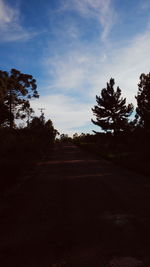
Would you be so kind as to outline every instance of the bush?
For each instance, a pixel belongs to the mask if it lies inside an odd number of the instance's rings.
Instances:
[[[0,187],[0,191],[1,191],[14,185],[21,179],[22,175],[34,165],[37,158],[41,158],[47,151],[52,151],[53,141],[49,139],[47,133],[37,131],[29,129],[12,129],[14,130],[6,129],[0,129],[0,168],[1,172]]]

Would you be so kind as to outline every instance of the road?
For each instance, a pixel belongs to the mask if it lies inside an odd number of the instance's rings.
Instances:
[[[149,178],[124,169],[109,162],[84,152],[72,144],[63,144],[65,145],[55,147],[53,154],[48,155],[44,160],[37,162],[37,170],[34,175],[11,194],[1,203],[0,234],[0,262],[1,266],[18,266],[67,267],[73,266],[74,267],[86,266],[97,267],[110,266],[108,263],[114,258],[135,258],[144,265],[134,265],[135,266],[150,266],[150,182]],[[128,263],[129,267],[133,265]]]

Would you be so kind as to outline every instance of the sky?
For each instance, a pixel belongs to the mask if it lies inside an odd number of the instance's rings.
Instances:
[[[115,79],[115,86],[119,86],[122,91],[122,96],[126,98],[127,104],[132,102],[136,107],[135,95],[137,94],[140,73],[150,73],[150,0],[43,0],[0,0],[0,70],[10,71],[11,68],[15,68],[24,73],[30,74],[37,80],[37,87],[40,97],[31,101],[31,105],[35,111],[35,115],[39,116],[40,112],[39,108],[44,108],[45,118],[53,121],[54,126],[59,132],[71,135],[74,133],[92,133],[92,129],[98,131],[101,129],[90,122],[93,117],[91,109],[96,103],[95,96],[101,94],[101,89],[105,88],[107,83],[111,77]]]

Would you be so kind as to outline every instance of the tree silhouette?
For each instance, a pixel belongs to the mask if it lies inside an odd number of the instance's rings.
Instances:
[[[30,129],[38,130],[39,132],[39,130],[44,128],[45,124],[45,117],[43,121],[43,116],[42,115],[39,117],[33,117],[32,121],[30,122],[28,126],[29,126]]]
[[[28,128],[31,130],[36,132],[36,135],[39,135],[41,139],[43,136],[43,141],[45,140],[49,140],[53,143],[55,139],[56,135],[59,135],[59,132],[55,129],[51,120],[45,121],[44,113],[42,113],[40,117],[35,117],[30,121],[32,122],[29,122]]]
[[[20,119],[18,118],[22,119],[27,118],[26,124],[27,122],[27,128],[29,125],[30,119],[33,118],[34,111],[30,106],[30,104],[28,100],[25,100],[22,106],[19,108],[18,109],[16,113],[16,119]]]
[[[7,79],[7,73],[5,72],[0,71],[0,126],[4,125],[4,123],[7,124],[9,120],[10,116],[9,111],[8,105],[7,107],[4,103],[4,100],[7,94],[7,85],[6,87]]]
[[[60,140],[63,142],[65,142],[69,140],[69,138],[68,134],[61,134],[60,136]]]
[[[33,79],[32,75],[26,74],[24,74],[19,71],[15,69],[11,69],[10,73],[5,71],[0,71],[0,102],[4,104],[5,106],[9,108],[9,122],[10,128],[12,128],[14,123],[14,118],[22,118],[27,117],[28,113],[28,111],[26,115],[25,111],[28,110],[29,112],[30,105],[29,100],[33,97],[38,97],[38,93],[36,89],[37,88],[35,79]]]
[[[8,124],[10,115],[9,114],[9,110],[7,106],[3,104],[0,100],[0,126],[4,126]]]
[[[140,126],[142,126],[146,131],[149,130],[150,130],[150,73],[146,74],[142,73],[140,77],[140,81],[138,85],[138,93],[136,97],[137,101],[137,106],[136,110],[137,114],[137,118]]]
[[[96,121],[95,122],[92,118],[92,122],[96,125],[100,126],[103,130],[107,131],[108,130],[113,130],[114,135],[121,130],[125,129],[128,123],[128,117],[132,114],[133,110],[133,106],[134,105],[130,104],[126,106],[126,99],[121,97],[121,90],[118,86],[115,92],[114,88],[115,82],[113,78],[111,78],[109,83],[107,83],[107,87],[101,90],[101,96],[96,96],[97,105],[92,108],[93,113],[96,117]]]

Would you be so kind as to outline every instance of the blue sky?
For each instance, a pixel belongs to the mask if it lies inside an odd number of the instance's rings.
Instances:
[[[13,67],[25,73],[32,74],[37,81],[40,98],[31,102],[36,114],[39,115],[39,108],[45,108],[45,117],[52,119],[55,127],[62,133],[68,133],[70,136],[72,133],[91,132],[93,129],[100,130],[91,123],[92,113],[91,108],[96,104],[95,99],[96,94],[99,95],[102,88],[106,87],[106,83],[112,77],[115,79],[116,85],[121,87],[123,96],[127,98],[127,103],[133,102],[136,105],[135,97],[140,74],[150,72],[150,0],[127,0],[123,1],[119,0],[32,0],[28,1],[20,0],[0,0],[0,69],[9,71]]]

